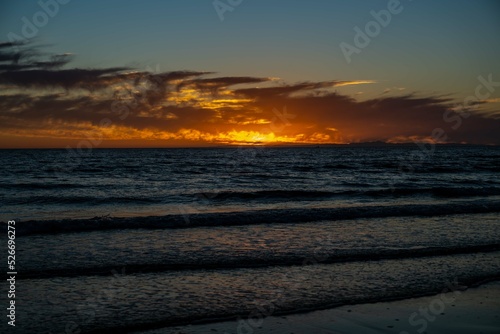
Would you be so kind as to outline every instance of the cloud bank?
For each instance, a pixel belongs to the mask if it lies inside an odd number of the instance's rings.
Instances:
[[[215,73],[206,71],[186,71],[158,72],[121,67],[86,69],[70,67],[73,54],[50,55],[31,44],[17,44],[14,52],[13,43],[0,43],[0,134],[4,141],[11,137],[35,147],[40,138],[49,138],[63,147],[69,141],[97,136],[108,143],[125,140],[146,147],[148,142],[163,143],[165,147],[230,144],[329,143],[351,143],[368,141],[405,142],[417,141],[486,144],[500,144],[500,119],[477,110],[483,101],[464,113],[457,112],[457,103],[450,98],[439,96],[396,95],[382,94],[379,98],[361,101],[354,97],[338,93],[337,88],[349,85],[363,85],[376,83],[372,80],[284,83],[270,77],[229,76],[219,77]],[[446,135],[437,138],[431,134],[439,128]],[[9,147],[5,141],[1,147]]]

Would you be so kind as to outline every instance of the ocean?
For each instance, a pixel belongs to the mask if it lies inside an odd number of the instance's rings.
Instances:
[[[357,145],[305,147],[243,147],[164,149],[95,149],[90,151],[46,150],[3,150],[0,168],[0,221],[16,220],[16,331],[23,333],[147,332],[174,333],[178,327],[200,322],[292,313],[374,301],[400,299],[439,293],[450,286],[468,286],[500,278],[500,146],[428,145]]]

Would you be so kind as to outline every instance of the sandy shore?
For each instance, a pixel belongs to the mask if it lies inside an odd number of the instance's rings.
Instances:
[[[424,333],[446,333],[463,334],[468,333],[496,334],[500,333],[500,282],[496,281],[463,291],[457,291],[433,296],[416,298],[398,301],[345,306],[332,309],[284,316],[271,316],[264,319],[243,319],[239,321],[233,321],[162,329],[146,332],[150,333],[166,333],[173,334],[190,333],[203,334],[207,333],[248,334],[256,333],[283,334],[362,333],[396,333],[401,334]]]

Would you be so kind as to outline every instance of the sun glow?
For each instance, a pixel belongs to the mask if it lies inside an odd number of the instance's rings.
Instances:
[[[255,131],[237,131],[233,130],[225,133],[219,133],[219,141],[224,142],[230,144],[257,144],[282,143],[292,143],[297,141],[297,138],[293,137],[285,136],[278,136],[271,132],[267,133],[263,133]]]

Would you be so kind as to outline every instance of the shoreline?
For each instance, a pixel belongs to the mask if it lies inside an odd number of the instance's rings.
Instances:
[[[253,317],[242,317],[237,319],[213,321],[184,326],[168,327],[151,330],[136,331],[133,333],[169,334],[236,333],[240,334],[263,333],[287,334],[330,333],[396,333],[400,334],[421,333],[452,333],[462,334],[474,332],[475,333],[492,334],[500,332],[500,299],[494,296],[500,296],[500,281],[497,277],[478,282],[469,286],[459,286],[453,291],[404,299],[362,303],[364,304],[346,305],[320,310],[305,310],[287,314],[273,315],[265,318]]]

